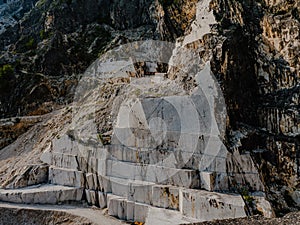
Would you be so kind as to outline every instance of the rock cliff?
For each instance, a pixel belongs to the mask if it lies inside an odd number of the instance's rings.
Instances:
[[[77,0],[61,1],[40,0],[36,1],[16,1],[0,2],[1,27],[0,32],[0,118],[1,147],[0,154],[0,183],[5,190],[0,190],[0,200],[21,203],[47,203],[44,197],[49,193],[48,203],[84,200],[90,204],[103,208],[108,207],[108,213],[118,218],[155,224],[157,216],[165,217],[170,213],[181,223],[262,214],[267,217],[283,215],[300,208],[299,159],[300,123],[299,119],[300,39],[300,4],[297,0],[284,1],[258,0],[175,0],[134,0],[130,2],[98,0],[81,1]],[[31,190],[19,189],[32,185],[42,185]],[[53,184],[62,188],[64,195],[60,195]],[[204,207],[209,212],[206,216],[200,212]],[[152,212],[152,216],[146,217],[147,212]]]

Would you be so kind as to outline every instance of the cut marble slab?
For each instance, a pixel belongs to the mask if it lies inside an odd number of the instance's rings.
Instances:
[[[137,203],[130,201],[129,201],[125,198],[117,196],[110,194],[107,195],[108,209],[108,214],[123,220],[139,222],[145,222],[148,212],[148,210],[150,206],[145,204]]]
[[[165,209],[153,207],[149,207],[148,213],[146,218],[145,225],[171,225],[190,224],[197,223],[202,222],[202,221],[198,219],[190,218],[184,216],[179,212],[178,211]]]
[[[98,200],[96,198],[98,197],[97,193],[98,195],[97,191],[85,189],[85,193],[86,199],[89,205],[97,206],[96,205],[98,204]]]
[[[166,184],[183,187],[190,188],[195,188],[199,187],[200,183],[199,175],[196,170],[182,169],[178,169],[158,166],[154,165],[146,165],[130,163],[118,161],[111,160],[107,160],[107,176],[117,177],[125,179],[146,181],[153,182],[160,184]]]
[[[59,168],[55,167],[49,167],[49,181],[51,184],[55,184],[60,185],[74,187],[84,187],[85,182],[84,178],[84,174],[80,171],[68,169]]]
[[[110,177],[111,189],[112,194],[119,196],[125,197],[126,198],[130,201],[132,201],[140,203],[151,204],[152,202],[152,186],[156,184],[155,183],[143,181],[135,180],[130,180],[112,177]]]
[[[36,204],[57,204],[69,201],[81,201],[83,194],[83,189],[81,188],[61,186],[59,185],[44,185],[40,186],[35,186],[19,189],[8,190],[0,189],[0,201],[15,203]]]
[[[156,185],[152,187],[152,200],[153,204],[152,205],[156,207],[168,209],[179,210],[179,204],[180,204],[179,200],[180,192],[180,188],[168,185]]]
[[[209,221],[217,219],[224,219],[233,218],[246,217],[245,207],[245,203],[240,195],[235,195],[225,194],[214,192],[209,192],[200,190],[190,189],[182,189],[180,200],[180,210],[182,214],[188,217],[191,217],[205,221]]]
[[[43,162],[53,166],[63,168],[72,169],[76,170],[79,169],[79,165],[77,160],[77,156],[75,155],[65,154],[57,152],[51,152],[47,151],[42,154],[41,159]]]

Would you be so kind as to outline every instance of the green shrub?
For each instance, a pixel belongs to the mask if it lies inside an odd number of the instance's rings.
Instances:
[[[47,38],[47,35],[45,31],[43,30],[41,30],[40,33],[40,37],[42,40]]]
[[[4,79],[12,75],[13,75],[14,71],[14,68],[9,64],[5,64],[7,65],[2,65],[4,66],[0,67],[0,79]]]
[[[9,64],[5,64],[7,65],[0,66],[0,93],[1,95],[7,93],[10,87],[10,83],[11,79],[10,78],[14,73],[14,67]]]
[[[31,37],[27,42],[25,45],[27,49],[33,49],[35,45],[35,41],[33,37]]]

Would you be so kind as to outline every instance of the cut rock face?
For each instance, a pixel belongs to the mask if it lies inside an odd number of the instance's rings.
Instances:
[[[216,114],[227,113],[218,103],[222,101],[218,91],[207,90],[206,85],[216,88],[211,73],[209,63],[204,64],[197,76],[197,85],[188,92],[177,81],[168,79],[158,73],[159,79],[154,79],[156,75],[140,78],[124,79],[127,70],[133,70],[130,65],[131,59],[125,60],[127,56],[117,63],[110,63],[104,59],[94,64],[87,72],[87,76],[79,87],[73,113],[74,130],[52,141],[52,145],[43,153],[42,160],[50,164],[49,175],[49,182],[53,184],[85,189],[84,198],[89,204],[102,208],[107,207],[109,214],[123,220],[143,222],[153,221],[154,217],[150,212],[156,212],[155,208],[160,208],[162,213],[173,215],[178,221],[170,220],[166,223],[176,224],[180,221],[203,221],[219,219],[242,217],[246,216],[244,200],[240,195],[222,194],[213,191],[229,191],[227,167],[226,163],[230,155],[221,139],[224,134],[223,127],[225,115],[216,117]],[[102,96],[104,90],[110,81],[118,91]],[[117,55],[109,55],[113,60],[117,60],[131,45],[122,46]],[[157,43],[146,42],[136,46],[143,49],[153,45],[158,47]],[[97,127],[98,123],[103,124],[110,124],[104,132],[100,130],[104,127]],[[200,87],[201,82],[205,83],[205,88]],[[155,50],[152,57],[158,57]],[[120,70],[117,65],[122,65]],[[96,80],[92,75],[96,75]]]
[[[78,188],[70,187],[55,185],[44,185],[42,186],[34,186],[21,189],[7,190],[0,190],[0,201],[16,203],[35,204],[57,204],[72,201],[82,201],[82,188]]]
[[[177,224],[181,221],[193,222],[242,217],[246,216],[245,204],[241,195],[230,193],[230,177],[239,172],[236,161],[243,162],[249,160],[246,156],[234,158],[227,150],[223,143],[226,111],[222,105],[222,97],[212,76],[209,63],[202,63],[201,68],[195,77],[195,86],[188,91],[177,81],[158,75],[160,79],[154,79],[156,75],[147,77],[127,79],[127,71],[133,69],[130,65],[131,59],[122,58],[119,63],[113,64],[130,46],[122,46],[115,58],[110,55],[112,62],[103,60],[92,65],[79,87],[72,110],[73,114],[72,128],[65,134],[55,138],[41,156],[41,160],[49,165],[48,181],[49,185],[38,187],[28,190],[0,191],[3,201],[26,203],[54,204],[62,202],[85,200],[89,205],[108,209],[108,214],[123,220],[143,222],[150,222],[155,220],[151,212],[156,213],[159,208],[162,214],[173,215],[175,219],[164,222],[171,224]],[[140,49],[149,48],[160,44],[150,42],[140,43]],[[254,163],[245,163],[245,170],[255,173]],[[155,50],[151,57],[158,57]],[[160,46],[160,51],[167,46]],[[228,192],[221,194],[216,191]]]
[[[47,165],[30,165],[25,167],[24,167],[21,174],[15,178],[13,182],[5,186],[8,189],[22,188],[24,187],[41,184],[46,183],[48,182],[48,178],[49,166]]]
[[[65,201],[79,201],[83,199],[90,205],[108,209],[108,214],[123,220],[152,223],[159,208],[162,215],[173,215],[176,220],[166,216],[166,224],[176,224],[180,222],[192,222],[241,217],[246,216],[246,206],[241,195],[229,193],[231,177],[240,173],[238,163],[247,162],[242,169],[257,175],[256,169],[249,156],[231,155],[223,144],[226,110],[222,104],[222,97],[212,76],[209,63],[202,63],[201,68],[195,76],[195,86],[187,91],[178,80],[171,80],[160,74],[128,79],[126,71],[134,70],[131,64],[133,56],[126,61],[127,46],[132,48],[133,44],[121,47],[116,55],[112,53],[107,56],[111,61],[105,59],[95,62],[88,71],[78,89],[73,108],[73,127],[66,134],[56,138],[43,153],[41,160],[49,165],[48,183],[51,188],[49,196],[58,194],[55,188],[64,186],[61,198],[51,197],[50,203]],[[39,194],[42,187],[33,190],[33,196],[27,194],[27,190],[8,194],[6,201],[27,202],[46,204],[48,200],[44,193]],[[241,182],[250,181],[261,190],[258,176],[246,175]],[[168,47],[152,42],[146,42],[136,46],[142,49],[160,46],[160,50]],[[156,48],[149,60],[159,55]],[[18,196],[30,196],[23,199]],[[216,191],[228,192],[221,194]],[[122,56],[122,61],[117,59]],[[4,190],[3,197],[7,194]]]

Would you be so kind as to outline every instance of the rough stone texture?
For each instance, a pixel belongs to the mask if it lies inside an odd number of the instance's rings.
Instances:
[[[200,219],[204,221],[208,221],[222,218],[223,219],[241,217],[246,217],[245,209],[245,204],[241,196],[228,195],[215,193],[210,194],[205,192],[193,190],[182,190],[182,204],[180,210],[184,215],[195,218]]]
[[[67,131],[70,121],[71,117],[70,113],[67,108],[53,113],[48,114],[42,117],[42,122],[38,123],[29,129],[29,131],[24,134],[13,143],[0,151],[0,157],[1,161],[0,168],[0,185],[4,188],[8,185],[14,182],[15,178],[24,173],[24,169],[28,166],[34,165],[38,165],[42,164],[40,157],[42,152],[49,148],[53,139],[57,136],[61,135]]]
[[[179,192],[180,192],[179,188],[170,186],[165,186],[161,185],[159,186],[157,185],[152,187],[152,196],[153,206],[159,207],[162,208],[179,210]]]
[[[54,167],[50,167],[49,170],[49,181],[51,184],[55,184],[67,186],[76,187],[84,187],[84,174],[80,171],[64,169]]]
[[[98,200],[95,199],[98,197],[98,196],[96,191],[92,190],[85,189],[85,194],[87,201],[89,205],[93,205],[93,206],[97,205],[98,201]]]
[[[107,193],[120,196],[112,199],[108,207],[111,214],[120,218],[145,221],[145,210],[152,204],[162,207],[179,208],[185,214],[205,220],[246,215],[241,202],[238,206],[238,214],[234,213],[227,204],[227,196],[219,202],[213,198],[219,194],[171,187],[172,192],[160,199],[155,199],[152,192],[164,194],[164,188],[152,189],[141,184],[137,180],[187,187],[198,187],[212,191],[225,191],[239,193],[239,203],[243,197],[248,213],[260,212],[269,217],[273,215],[272,206],[277,215],[299,208],[299,30],[299,2],[294,0],[288,1],[239,1],[235,0],[171,1],[131,1],[130,5],[122,1],[66,1],[51,1],[47,0],[23,10],[33,9],[24,18],[21,12],[19,25],[6,28],[0,36],[0,65],[10,64],[14,70],[10,77],[2,76],[0,84],[0,117],[22,114],[36,115],[52,111],[56,106],[72,99],[73,87],[78,81],[76,74],[82,73],[98,54],[133,40],[150,39],[176,40],[176,44],[163,51],[167,58],[163,63],[139,62],[126,54],[122,61],[109,64],[114,58],[106,53],[108,64],[99,69],[99,59],[90,67],[86,74],[99,75],[103,82],[93,84],[93,75],[78,86],[88,91],[75,95],[75,103],[54,115],[29,128],[30,122],[23,127],[18,122],[1,127],[11,129],[5,132],[3,146],[14,140],[16,136],[9,137],[16,125],[20,126],[15,135],[28,131],[15,142],[0,152],[1,165],[0,182],[5,187],[29,185],[22,177],[25,164],[40,164],[39,158],[50,165],[49,182],[85,188],[86,199],[90,204],[104,207]],[[178,196],[177,191],[184,197],[178,205],[169,199]],[[192,201],[184,201],[189,197],[198,199],[196,210],[192,210]],[[206,216],[200,213],[201,206],[210,211]],[[118,67],[123,67],[117,77],[112,76]],[[209,98],[201,98],[200,88]],[[219,84],[223,93],[214,91]],[[12,195],[12,201],[19,201],[19,197]],[[213,207],[205,201],[210,198],[213,202]],[[148,57],[157,56],[154,49]],[[131,178],[133,182],[124,182],[124,178]],[[214,206],[225,204],[224,208]],[[74,122],[70,126],[71,116]]]
[[[9,189],[21,188],[34,185],[46,183],[48,182],[48,178],[49,166],[47,165],[29,165],[24,168],[22,173],[16,177],[15,178],[12,183],[11,183],[5,186]]]
[[[128,179],[135,180],[139,180],[152,182],[156,182],[174,185],[188,188],[199,187],[199,176],[197,172],[193,170],[177,169],[170,168],[157,166],[153,165],[145,165],[147,166],[131,164],[125,162],[115,161],[108,161],[107,164],[108,169],[107,170],[107,175],[110,176]]]
[[[45,185],[41,186],[37,186],[29,187],[21,189],[8,190],[0,189],[0,200],[6,202],[18,203],[33,204],[57,204],[70,201],[81,201],[82,199],[83,192],[82,188],[77,188],[61,186],[53,185]]]
[[[88,219],[78,216],[73,215],[68,213],[59,211],[43,210],[38,210],[14,208],[6,208],[2,207],[0,211],[0,224],[12,225],[16,224],[16,220],[20,224],[28,224],[33,225],[46,224],[77,225],[92,225],[97,224]]]

